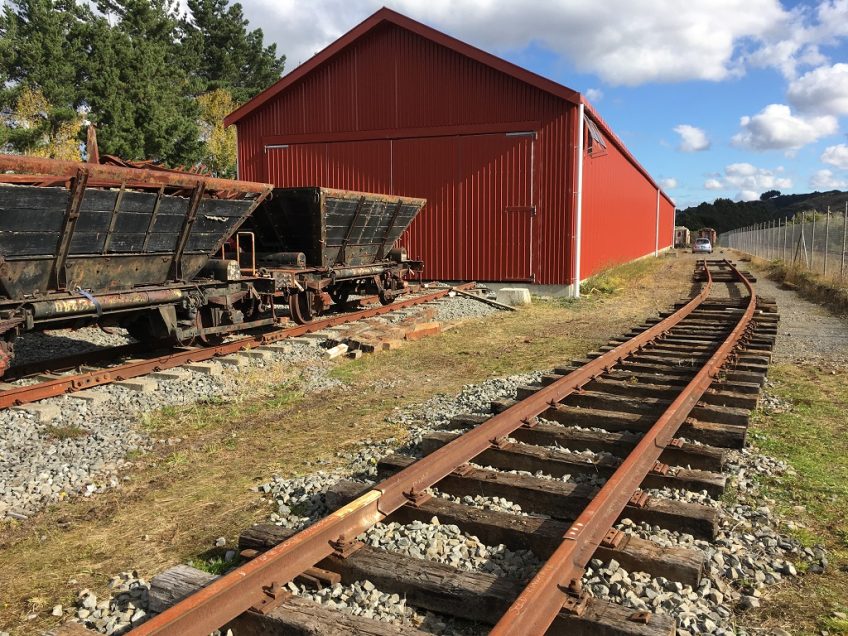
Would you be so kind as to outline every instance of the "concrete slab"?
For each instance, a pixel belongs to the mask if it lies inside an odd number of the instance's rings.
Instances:
[[[520,306],[532,303],[529,288],[509,287],[505,287],[497,290],[497,302],[512,306]]]
[[[105,402],[109,400],[110,396],[104,392],[93,389],[89,389],[69,394],[68,397],[81,400],[88,403],[90,405],[97,405]]]
[[[48,423],[59,417],[61,411],[58,405],[43,403],[33,403],[12,407],[12,410],[20,411],[32,414],[38,423]]]
[[[234,355],[241,357],[245,359],[252,360],[267,361],[272,359],[273,353],[269,351],[257,350],[248,350],[244,351],[240,351]]]
[[[211,363],[209,362],[204,362],[200,363],[191,363],[183,365],[180,367],[192,372],[213,376],[219,376],[222,372],[222,368],[220,364]]]
[[[162,371],[159,371],[151,373],[146,376],[154,380],[171,381],[183,379],[189,377],[189,373],[181,368],[175,368]]]
[[[141,393],[152,393],[156,391],[158,387],[156,380],[152,379],[148,376],[115,382],[115,386],[120,386],[129,390]]]
[[[348,351],[348,345],[343,343],[335,346],[331,348],[326,350],[324,355],[329,359],[333,359],[338,357],[344,354]]]
[[[240,368],[246,366],[248,363],[248,359],[244,357],[236,355],[231,355],[227,356],[223,356],[216,359],[218,363],[225,366],[232,367]]]
[[[281,354],[286,354],[291,352],[291,346],[287,344],[270,344],[257,347],[255,350],[262,351],[268,351],[272,353]]]

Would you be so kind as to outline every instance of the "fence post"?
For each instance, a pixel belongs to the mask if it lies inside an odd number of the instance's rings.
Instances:
[[[770,228],[769,237],[770,237],[769,244],[769,248],[770,260],[775,259],[776,246],[775,235],[776,221],[772,220],[770,224]]]
[[[817,213],[814,209],[811,233],[810,255],[808,268],[811,272],[814,271],[815,236],[816,224],[816,219]]]
[[[842,252],[841,256],[840,279],[844,278],[845,265],[846,261],[846,239],[848,239],[848,202],[846,200],[843,221],[843,229]]]
[[[785,264],[786,262],[787,236],[788,230],[788,218],[783,220],[783,246],[781,255],[781,259]]]
[[[766,260],[770,260],[771,256],[771,228],[772,224],[770,220],[766,222],[766,233],[765,256]]]
[[[829,239],[830,219],[831,215],[830,210],[830,205],[827,208],[825,240],[824,257],[823,276],[826,277],[827,275],[827,267],[828,255]]]

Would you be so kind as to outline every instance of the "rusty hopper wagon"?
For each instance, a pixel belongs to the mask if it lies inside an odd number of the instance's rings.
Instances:
[[[717,233],[715,229],[707,227],[697,230],[696,234],[696,238],[708,238],[715,249],[717,240]]]
[[[0,375],[11,363],[15,338],[25,332],[92,325],[125,327],[136,340],[180,344],[217,341],[226,333],[278,323],[276,305],[290,303],[292,318],[303,323],[350,293],[372,290],[386,303],[406,287],[404,276],[421,266],[391,248],[425,201],[319,190],[279,191],[271,202],[271,185],[221,179],[106,158],[109,166],[0,154]],[[240,267],[239,239],[246,234],[253,240],[251,267]],[[227,257],[228,243],[234,244],[236,261]],[[237,231],[249,219],[250,231]]]
[[[247,221],[244,228],[252,230],[253,253],[251,264],[276,279],[278,287],[296,289],[290,296],[291,315],[298,322],[307,322],[334,303],[343,304],[351,294],[377,294],[384,305],[390,303],[405,287],[403,276],[412,271],[420,271],[423,263],[408,259],[406,250],[393,246],[424,205],[426,200],[315,187],[274,190],[273,194]],[[240,253],[236,258],[243,262],[244,256]]]

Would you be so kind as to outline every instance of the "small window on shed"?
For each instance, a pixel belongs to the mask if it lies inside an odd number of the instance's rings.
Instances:
[[[594,156],[605,154],[607,146],[605,141],[595,122],[587,118],[586,120],[587,128],[587,149],[588,153]]]

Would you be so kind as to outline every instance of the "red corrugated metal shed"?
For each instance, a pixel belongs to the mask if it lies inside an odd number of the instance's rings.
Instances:
[[[239,178],[271,182],[278,186],[318,185],[427,198],[428,204],[401,240],[412,256],[425,259],[427,277],[449,280],[518,280],[571,285],[578,273],[581,280],[607,265],[647,255],[671,245],[673,230],[673,205],[608,127],[578,93],[387,9],[381,10],[229,116],[225,123],[238,125]],[[581,190],[577,185],[579,157],[583,157],[582,255],[576,263],[577,204]],[[582,153],[577,149],[583,107],[605,145],[603,153],[592,147],[591,129],[584,128]]]

